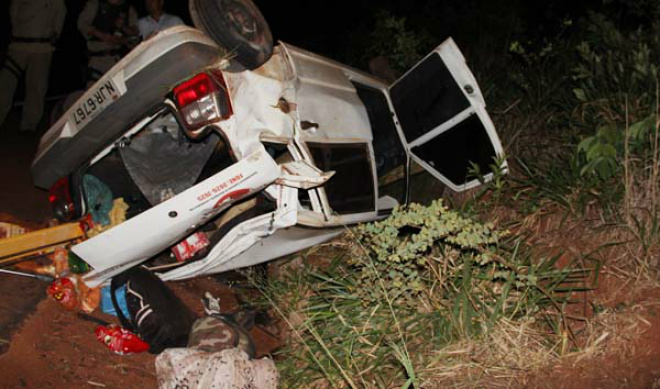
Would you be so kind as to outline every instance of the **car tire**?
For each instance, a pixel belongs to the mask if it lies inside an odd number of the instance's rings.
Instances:
[[[202,30],[216,42],[225,48],[232,59],[229,61],[232,65],[229,70],[237,71],[245,69],[252,70],[262,65],[271,57],[273,49],[273,38],[269,27],[264,17],[254,3],[250,0],[190,0],[189,5],[191,16],[196,27]],[[236,63],[242,65],[237,67]]]

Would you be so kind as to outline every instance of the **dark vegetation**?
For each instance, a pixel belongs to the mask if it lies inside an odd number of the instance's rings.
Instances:
[[[660,135],[658,130],[660,41],[660,4],[644,0],[609,0],[582,3],[557,1],[544,3],[471,1],[428,1],[405,5],[383,2],[368,8],[368,17],[355,21],[349,32],[337,27],[330,38],[295,43],[363,68],[374,56],[385,56],[396,73],[401,74],[450,34],[454,37],[479,81],[508,158],[509,175],[496,171],[494,180],[468,195],[449,197],[452,212],[439,203],[397,210],[391,218],[350,231],[321,265],[290,272],[264,290],[265,303],[273,307],[290,329],[290,342],[281,363],[285,386],[294,387],[497,387],[498,377],[511,377],[503,386],[525,384],[518,378],[569,354],[593,352],[606,336],[596,330],[603,321],[602,308],[593,303],[592,317],[573,322],[570,314],[582,291],[597,289],[599,272],[604,266],[620,268],[633,282],[656,279],[660,230],[658,184]],[[561,249],[566,242],[554,242],[549,252],[528,224],[549,217],[559,218],[560,229],[589,232],[583,238],[593,243],[568,256]],[[315,251],[305,258],[324,256]]]

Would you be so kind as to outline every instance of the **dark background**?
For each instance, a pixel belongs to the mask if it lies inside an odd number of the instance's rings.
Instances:
[[[471,52],[483,50],[505,50],[512,37],[525,37],[525,39],[540,40],[545,36],[552,35],[565,18],[577,19],[591,9],[602,8],[602,0],[587,0],[583,1],[555,0],[540,2],[517,0],[426,0],[422,1],[384,0],[377,1],[359,0],[337,0],[330,2],[291,0],[284,2],[254,0],[271,26],[274,38],[333,58],[359,68],[366,68],[365,48],[374,43],[372,33],[377,13],[384,10],[397,17],[406,17],[406,27],[412,31],[424,31],[437,44],[449,36],[453,36],[468,58]],[[76,27],[77,17],[86,0],[65,0],[68,11],[63,34],[53,60],[51,82],[49,96],[59,95],[81,88],[83,84],[81,69],[85,64],[84,52],[85,42]],[[0,15],[0,53],[5,50],[11,32],[8,14],[9,1],[4,0]],[[187,24],[191,24],[186,0],[166,0],[166,11],[181,17]],[[143,0],[131,0],[141,17],[145,14]]]

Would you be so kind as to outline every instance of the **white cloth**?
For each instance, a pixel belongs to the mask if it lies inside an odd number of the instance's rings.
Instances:
[[[268,358],[250,360],[244,352],[236,348],[228,349],[217,352],[208,352],[193,348],[170,348],[159,354],[155,361],[156,372],[159,389],[176,389],[180,388],[197,389],[277,389],[279,375],[274,362]]]
[[[165,13],[163,13],[158,21],[154,20],[150,15],[140,18],[137,23],[138,30],[142,40],[146,40],[148,38],[153,34],[174,26],[180,25],[184,24],[182,20],[177,16]]]

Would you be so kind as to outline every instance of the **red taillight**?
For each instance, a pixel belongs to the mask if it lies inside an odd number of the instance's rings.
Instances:
[[[177,101],[177,105],[181,108],[188,106],[191,103],[216,91],[218,88],[212,79],[205,73],[201,73],[191,79],[186,81],[173,89]]]
[[[177,86],[173,90],[175,100],[185,122],[187,128],[191,130],[197,129],[207,124],[227,118],[231,116],[231,108],[224,81],[221,73],[217,74],[214,71],[213,76],[206,73],[201,73]]]
[[[49,190],[49,201],[51,204],[55,217],[61,221],[71,221],[75,216],[75,210],[71,195],[68,177],[64,177],[57,181]]]

